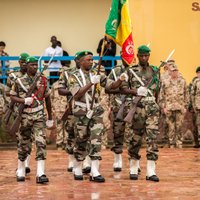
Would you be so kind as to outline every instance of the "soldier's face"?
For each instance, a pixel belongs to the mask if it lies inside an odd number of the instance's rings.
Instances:
[[[177,78],[178,76],[178,70],[170,70],[170,74],[172,78]]]
[[[196,73],[198,78],[200,78],[200,71]]]
[[[21,69],[24,71],[26,71],[27,67],[27,63],[25,61],[21,60],[19,60],[19,64]]]
[[[27,70],[28,73],[33,76],[37,73],[38,67],[38,63],[36,62],[32,63],[28,63]]]
[[[87,55],[83,57],[80,59],[80,64],[81,68],[82,68],[87,71],[88,71],[92,68],[93,64],[93,56],[91,55]]]
[[[148,62],[150,55],[149,53],[144,53],[142,54],[137,54],[138,59],[140,64],[143,66],[145,66]]]

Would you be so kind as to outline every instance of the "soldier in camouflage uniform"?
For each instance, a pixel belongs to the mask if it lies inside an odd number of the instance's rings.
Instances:
[[[138,175],[139,161],[141,157],[139,154],[140,149],[142,145],[142,138],[146,133],[147,149],[147,155],[146,153],[147,161],[147,169],[146,180],[158,182],[159,180],[156,174],[156,162],[158,158],[158,148],[156,142],[157,136],[159,133],[158,126],[159,112],[159,108],[155,100],[156,93],[158,92],[158,86],[159,84],[157,68],[148,64],[150,54],[150,50],[147,46],[143,45],[138,48],[137,58],[138,56],[139,63],[133,66],[127,70],[128,78],[128,82],[123,82],[120,89],[123,93],[127,94],[127,98],[129,98],[126,103],[130,106],[132,106],[132,100],[135,95],[143,97],[136,107],[136,111],[133,117],[132,121],[129,125],[130,131],[131,131],[130,135],[128,148],[128,152],[130,159],[130,180],[138,180]],[[149,90],[145,87],[141,87],[141,84],[136,77],[136,74],[145,85],[149,84]]]
[[[100,174],[99,169],[99,160],[101,160],[100,149],[101,151],[101,138],[104,127],[103,128],[102,118],[104,110],[99,104],[99,94],[98,90],[95,94],[94,106],[91,110],[92,94],[94,91],[94,85],[100,83],[101,86],[105,86],[106,82],[106,76],[94,75],[91,70],[93,63],[93,54],[88,51],[82,51],[77,54],[76,57],[78,60],[78,64],[80,68],[75,71],[70,77],[69,82],[70,91],[74,97],[73,110],[74,117],[75,123],[75,133],[76,137],[75,140],[74,155],[75,159],[74,164],[74,180],[83,180],[82,167],[82,163],[88,153],[91,159],[91,173],[90,180],[97,182],[103,182],[105,181],[104,177]]]
[[[65,124],[61,119],[66,109],[67,102],[67,98],[63,96],[59,95],[59,93],[58,91],[60,86],[59,85],[59,81],[56,81],[52,86],[51,91],[51,95],[52,108],[52,112],[53,112],[56,123],[56,145],[58,150],[60,150],[65,149],[66,143],[66,133],[67,135],[65,128]]]
[[[74,73],[72,72],[77,68],[73,67],[66,67],[68,68],[64,68],[59,78],[59,86],[58,90],[59,94],[65,97],[67,101],[65,105],[67,107],[69,107],[70,105],[69,115],[68,113],[67,119],[65,123],[65,129],[67,134],[66,141],[66,145],[65,149],[69,156],[67,171],[72,172],[73,168],[74,157],[73,155],[74,141],[75,137],[74,132],[74,119],[71,107],[71,101],[70,99],[72,98],[71,92],[69,90],[69,85],[68,81],[70,73]],[[68,102],[69,100],[69,104]]]
[[[166,115],[162,112],[161,111],[160,120],[160,124],[162,124],[163,130],[162,128],[163,132],[163,139],[166,146],[166,143],[168,143],[168,124],[166,122]],[[176,62],[173,60],[168,60],[166,64],[164,66],[164,72],[161,74],[160,79],[161,84],[164,80],[165,81],[170,78],[169,71],[169,67],[174,63]]]
[[[36,147],[37,172],[36,183],[45,183],[49,181],[45,174],[46,145],[44,129],[45,127],[45,120],[46,118],[44,114],[44,101],[45,99],[48,115],[48,119],[46,122],[46,126],[49,127],[53,126],[53,122],[51,112],[50,90],[48,86],[46,77],[42,76],[39,79],[36,85],[37,85],[31,97],[26,97],[26,94],[30,87],[33,81],[38,69],[38,60],[34,57],[29,57],[26,59],[27,65],[27,73],[21,77],[19,81],[15,81],[10,92],[11,100],[16,103],[25,103],[25,108],[22,113],[21,120],[21,124],[19,132],[18,153],[18,168],[16,173],[17,175],[17,181],[25,181],[25,161],[30,151],[30,144],[32,141],[32,135],[34,135]]]
[[[170,78],[162,82],[161,86],[160,95],[159,100],[160,98],[160,104],[162,111],[166,116],[166,121],[168,125],[169,129],[168,135],[170,148],[179,147],[177,148],[182,148],[182,127],[185,113],[188,106],[189,95],[188,92],[186,82],[179,74],[176,64],[174,64],[170,66]]]
[[[12,86],[16,80],[17,81],[20,80],[21,77],[25,75],[27,71],[27,67],[26,58],[29,57],[29,54],[25,53],[21,53],[19,57],[19,61],[18,61],[20,68],[20,70],[18,71],[14,71],[10,73],[9,74],[6,85],[6,90],[5,88],[6,94],[9,99],[8,103],[10,103],[10,93]],[[30,143],[30,145],[28,155],[25,161],[25,169],[26,175],[31,172],[30,167],[30,158],[32,147],[32,143]],[[20,133],[16,133],[16,134],[17,144],[18,142],[18,134]],[[17,111],[17,106],[18,105],[14,106],[14,110]],[[11,107],[10,109],[12,109]]]
[[[114,162],[113,167],[114,171],[121,171],[122,169],[122,156],[124,140],[125,128],[125,123],[123,119],[119,119],[117,118],[117,114],[120,108],[120,105],[125,102],[126,98],[126,95],[121,94],[119,88],[111,91],[110,87],[114,81],[116,81],[119,79],[123,81],[123,76],[127,70],[128,66],[124,60],[122,58],[122,65],[116,66],[115,67],[110,73],[108,77],[106,89],[107,93],[110,94],[110,103],[112,107],[112,112],[113,120],[112,124],[113,130],[113,145],[111,149],[114,153]],[[126,74],[127,78],[129,77]]]
[[[196,134],[198,138],[198,144],[196,140],[196,144],[195,144],[197,148],[200,148],[200,65],[198,68],[197,66],[196,73],[197,75],[195,79],[193,79],[191,90],[191,97],[192,107],[194,111],[195,120]]]

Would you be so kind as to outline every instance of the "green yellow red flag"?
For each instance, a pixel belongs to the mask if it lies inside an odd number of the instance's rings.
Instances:
[[[106,28],[105,35],[116,43],[121,46],[122,50],[122,55],[121,55],[123,59],[127,64],[131,64],[133,62],[134,58],[134,44],[132,34],[132,30],[131,21],[130,17],[129,10],[128,0],[112,0],[112,3],[110,11],[109,17],[106,23]]]

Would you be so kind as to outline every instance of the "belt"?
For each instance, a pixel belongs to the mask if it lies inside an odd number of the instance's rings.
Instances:
[[[43,105],[40,105],[40,106],[33,108],[28,108],[24,109],[24,111],[22,112],[29,113],[34,113],[42,110],[43,109]]]

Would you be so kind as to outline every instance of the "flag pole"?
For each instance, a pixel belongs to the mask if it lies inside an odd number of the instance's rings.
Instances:
[[[101,74],[100,73],[100,69],[102,61],[104,49],[105,49],[106,35],[103,39],[102,46],[101,47],[100,58],[98,64],[98,66],[97,75]],[[90,110],[92,110],[94,105],[95,97],[97,84],[95,84],[94,87],[94,91],[92,96],[91,107],[90,105]]]

